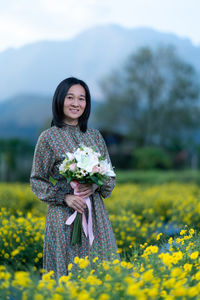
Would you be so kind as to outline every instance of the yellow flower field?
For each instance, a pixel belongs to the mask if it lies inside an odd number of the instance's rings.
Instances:
[[[53,270],[46,274],[43,269],[40,269],[40,278],[35,278],[33,272],[18,271],[14,273],[10,273],[5,266],[0,265],[0,293],[1,299],[6,299],[6,296],[12,295],[13,299],[32,299],[36,300],[75,299],[146,299],[199,299],[200,287],[200,266],[199,237],[194,229],[186,229],[177,238],[171,239],[169,251],[160,252],[159,247],[151,245],[140,245],[142,251],[142,255],[134,254],[130,262],[117,260],[98,262],[98,256],[93,261],[92,268],[87,257],[83,258],[75,257],[74,263],[68,266],[69,272],[68,276],[62,276],[57,283],[53,276]],[[75,264],[78,270],[75,274],[73,271]]]
[[[104,199],[112,224],[121,256],[121,261],[114,260],[101,262],[96,258],[91,265],[88,258],[76,258],[74,264],[68,266],[70,275],[61,277],[58,283],[53,279],[53,272],[43,274],[42,265],[42,251],[44,235],[45,216],[47,205],[38,200],[32,193],[28,184],[0,184],[0,222],[1,226],[0,237],[0,299],[22,299],[27,300],[32,299],[36,300],[45,299],[135,299],[197,299],[200,292],[200,239],[199,235],[200,221],[200,188],[193,184],[171,183],[167,184],[150,186],[140,184],[117,184],[110,199]],[[73,273],[75,266],[78,271]]]

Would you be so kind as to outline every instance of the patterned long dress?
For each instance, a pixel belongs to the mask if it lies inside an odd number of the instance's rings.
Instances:
[[[109,197],[115,185],[115,178],[110,176],[104,185],[96,190],[90,197],[92,205],[92,213],[94,240],[91,247],[89,241],[82,229],[82,244],[70,246],[73,224],[67,226],[64,221],[75,211],[64,202],[64,198],[66,194],[73,194],[73,190],[64,177],[59,174],[59,167],[67,151],[73,152],[82,144],[90,147],[93,146],[111,163],[108,151],[104,140],[99,130],[90,128],[84,133],[80,130],[79,125],[66,125],[61,128],[54,126],[42,132],[39,137],[35,149],[30,179],[30,183],[33,193],[44,203],[48,204],[48,208],[46,217],[43,253],[43,267],[47,272],[53,269],[56,281],[62,276],[68,274],[67,268],[69,263],[73,263],[75,256],[82,257],[88,256],[91,261],[96,255],[101,260],[106,259],[110,259],[113,254],[119,257],[116,253],[117,249],[116,242],[111,225],[102,197],[105,198]],[[49,180],[50,176],[58,180],[54,186]],[[88,210],[86,207],[85,212],[87,216]]]

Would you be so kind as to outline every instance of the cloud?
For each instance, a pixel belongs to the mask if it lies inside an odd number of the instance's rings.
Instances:
[[[170,31],[183,36],[189,36],[196,42],[200,42],[199,32],[200,20],[198,14],[200,10],[200,2],[196,0],[185,1],[179,0],[125,0],[121,1],[117,0],[23,0],[16,0],[4,1],[0,0],[1,9],[0,12],[0,50],[10,46],[18,47],[24,44],[40,40],[68,39],[83,30],[99,24],[112,23],[116,23],[128,27],[148,26],[163,31]]]
[[[94,24],[97,18],[97,12],[94,1],[89,1],[56,0],[43,0],[27,1],[22,0],[18,1],[13,1],[5,4],[0,12],[0,29],[1,49],[12,45],[17,47],[28,42],[45,39],[63,39],[71,37],[82,30],[91,26]],[[32,6],[29,4],[32,3]]]

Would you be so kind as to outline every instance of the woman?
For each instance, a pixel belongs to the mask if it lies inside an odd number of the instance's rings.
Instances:
[[[30,179],[30,183],[32,191],[40,200],[48,205],[45,227],[45,234],[43,252],[43,267],[47,272],[53,270],[57,280],[62,276],[67,274],[68,263],[73,263],[75,256],[82,257],[88,256],[91,261],[96,256],[101,260],[111,258],[112,253],[116,254],[117,247],[111,224],[102,199],[110,196],[115,184],[115,177],[110,177],[100,188],[95,185],[89,184],[80,184],[78,192],[78,195],[73,195],[73,190],[64,177],[59,174],[59,167],[62,162],[66,152],[73,152],[82,144],[90,147],[95,146],[104,157],[111,163],[105,142],[100,132],[96,129],[87,128],[87,124],[90,113],[91,100],[88,87],[83,81],[73,77],[71,77],[62,81],[57,87],[54,95],[52,104],[53,118],[50,128],[42,132],[38,139],[35,149]],[[81,213],[88,213],[84,198],[90,197],[92,205],[92,215],[94,240],[91,247],[87,238],[82,230],[82,244],[70,245],[72,233],[73,225],[66,225],[65,223],[69,216],[76,210]],[[50,176],[58,181],[54,186],[49,180]]]

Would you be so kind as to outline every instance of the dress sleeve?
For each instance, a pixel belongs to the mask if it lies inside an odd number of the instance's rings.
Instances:
[[[97,189],[102,196],[103,198],[107,198],[107,197],[111,196],[112,191],[114,188],[116,184],[116,178],[110,176],[105,182],[102,186]],[[106,158],[108,162],[109,162],[111,166],[113,171],[114,171],[113,168],[111,161],[106,144],[104,139],[102,135],[98,129],[98,136],[101,146],[102,153],[103,158]]]
[[[30,185],[33,192],[37,198],[44,202],[48,204],[65,204],[64,198],[67,193],[71,193],[71,189],[69,185],[66,180],[58,180],[56,184],[54,185],[49,181],[49,177],[52,175],[51,171],[53,166],[55,162],[55,156],[53,151],[49,143],[48,137],[46,137],[44,132],[42,132],[39,137],[35,148],[32,167],[30,178]]]

